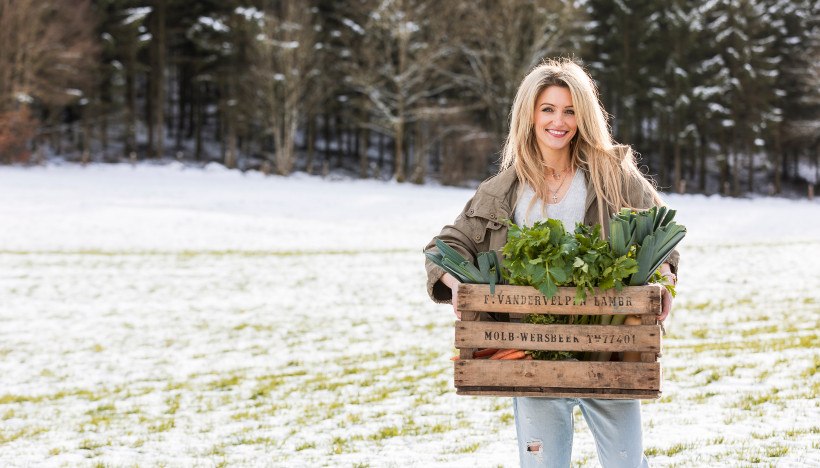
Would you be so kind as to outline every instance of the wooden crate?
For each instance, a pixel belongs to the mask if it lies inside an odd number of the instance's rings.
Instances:
[[[533,287],[499,285],[491,295],[489,285],[461,284],[458,290],[458,306],[462,318],[455,323],[455,346],[460,349],[459,360],[455,361],[454,383],[459,395],[569,397],[585,397],[609,399],[657,399],[661,392],[661,366],[657,359],[661,349],[661,331],[656,319],[661,309],[661,285],[626,287],[621,291],[609,290],[588,296],[584,304],[574,305],[575,288],[560,288],[556,296],[548,299]],[[500,360],[472,359],[473,351],[478,348],[501,348],[526,350],[640,352],[641,362],[547,361],[535,360]],[[496,312],[509,313],[511,317],[521,317],[526,314],[612,315],[621,314],[641,316],[642,325],[578,325],[558,324],[548,325],[493,321],[481,312]]]

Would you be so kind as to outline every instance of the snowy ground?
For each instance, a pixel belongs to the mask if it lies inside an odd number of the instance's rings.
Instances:
[[[0,466],[517,466],[510,400],[456,396],[452,387],[452,311],[427,300],[420,248],[457,214],[471,194],[470,190],[361,181],[330,181],[298,175],[287,179],[227,171],[215,166],[202,170],[178,166],[66,166],[27,169],[0,167]],[[820,466],[819,335],[820,315],[820,203],[774,199],[737,200],[697,196],[669,196],[668,200],[690,232],[683,245],[678,299],[667,327],[663,363],[666,377],[662,399],[644,402],[645,447],[653,466]],[[594,442],[578,414],[573,459],[576,466],[597,466]]]

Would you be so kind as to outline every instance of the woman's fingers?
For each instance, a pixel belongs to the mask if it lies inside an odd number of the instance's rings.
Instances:
[[[664,288],[662,294],[662,309],[661,313],[658,317],[658,320],[662,322],[666,319],[672,308],[672,297],[670,292]]]
[[[459,310],[458,311],[457,297],[458,299],[456,288],[452,289],[452,302],[454,313],[459,320],[461,319],[461,314]]]

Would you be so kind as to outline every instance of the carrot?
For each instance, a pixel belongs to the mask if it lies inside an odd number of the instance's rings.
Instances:
[[[460,359],[460,356],[454,356],[449,359],[452,361],[456,361]]]
[[[516,349],[502,349],[497,352],[491,356],[490,357],[489,359],[493,360],[497,360],[502,358],[502,357],[517,351]]]
[[[516,350],[512,353],[510,353],[500,358],[502,360],[514,360],[523,359],[526,355],[525,351]]]
[[[473,355],[474,358],[481,358],[488,357],[497,352],[499,350],[496,348],[488,348],[480,350],[474,352]]]

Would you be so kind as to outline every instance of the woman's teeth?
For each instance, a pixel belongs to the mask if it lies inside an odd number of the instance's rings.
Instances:
[[[565,136],[568,132],[569,131],[562,131],[552,130],[548,129],[547,132],[552,135],[557,137],[561,137]]]

